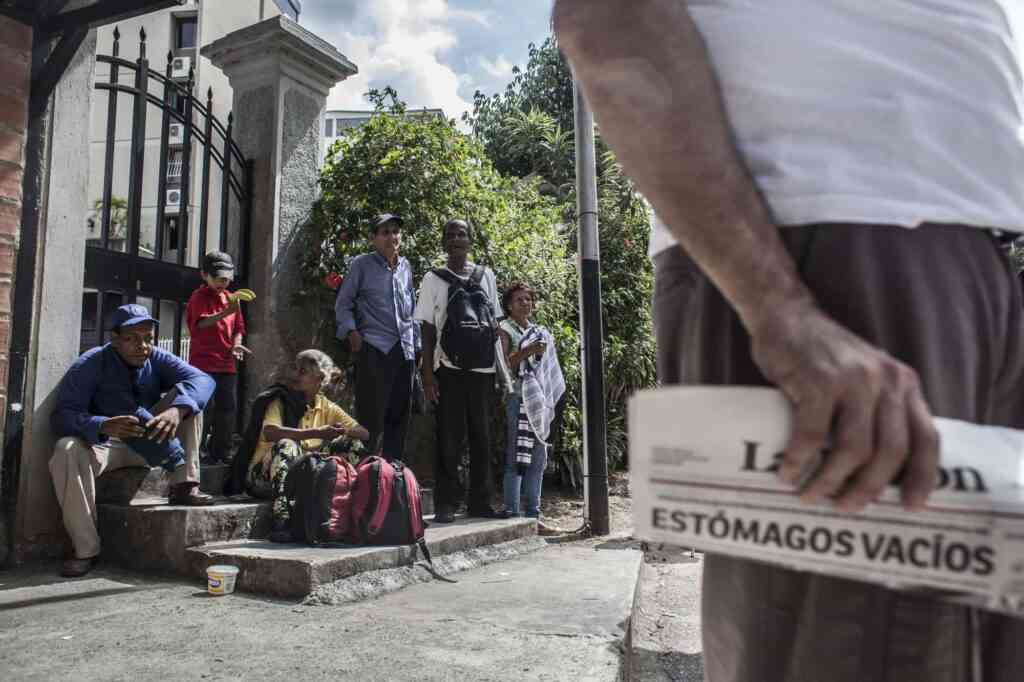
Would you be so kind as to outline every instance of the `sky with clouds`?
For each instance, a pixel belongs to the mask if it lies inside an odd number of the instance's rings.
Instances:
[[[541,43],[548,35],[551,0],[303,0],[300,21],[305,27],[334,45],[359,67],[360,73],[335,87],[328,99],[328,109],[366,109],[369,105],[362,95],[369,89],[392,85],[411,107],[441,107],[449,118],[458,118],[470,108],[475,90],[491,94],[502,91],[511,78],[513,65],[525,66],[529,42]]]

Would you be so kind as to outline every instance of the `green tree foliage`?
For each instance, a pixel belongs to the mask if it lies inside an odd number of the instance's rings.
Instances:
[[[1012,244],[1009,250],[1009,255],[1015,269],[1018,274],[1024,274],[1024,243],[1017,241]]]
[[[530,43],[528,63],[525,70],[513,67],[513,78],[504,92],[489,97],[478,91],[474,94],[474,108],[472,114],[465,114],[463,119],[470,127],[475,138],[482,144],[487,155],[500,173],[517,177],[524,177],[534,171],[532,150],[541,138],[533,137],[533,146],[508,145],[510,121],[518,117],[529,117],[532,112],[543,113],[549,118],[551,130],[567,131],[571,143],[574,126],[572,80],[568,65],[557,48],[553,38],[548,38],[541,46]]]
[[[653,279],[647,252],[649,233],[649,210],[617,162],[615,156],[597,136],[600,239],[601,243],[608,450],[613,463],[626,456],[626,400],[634,391],[653,386],[656,381],[654,348],[649,308]],[[570,71],[554,40],[549,38],[540,47],[531,44],[527,68],[514,71],[514,78],[503,94],[489,97],[476,93],[473,112],[463,118],[498,170],[506,174],[524,178],[540,177],[539,191],[556,199],[570,228],[571,248],[575,253],[576,198],[574,190],[575,168],[573,91]],[[580,423],[578,387],[574,387],[566,416],[569,437],[575,445]],[[576,318],[566,321],[576,329]]]
[[[490,266],[496,273],[501,290],[516,280],[528,281],[541,295],[535,321],[550,328],[569,384],[579,384],[578,345],[574,322],[576,313],[575,262],[569,250],[570,239],[562,225],[562,210],[555,200],[538,192],[539,179],[524,180],[505,178],[496,172],[477,141],[459,132],[453,122],[434,116],[424,116],[408,111],[392,89],[369,94],[378,112],[364,125],[349,130],[331,147],[320,177],[322,196],[314,210],[302,267],[306,289],[301,295],[325,291],[324,283],[333,272],[344,278],[352,258],[369,250],[370,218],[381,212],[399,213],[404,219],[402,254],[410,260],[418,283],[425,272],[444,263],[440,229],[449,218],[467,218],[475,229],[474,259]],[[332,349],[333,324],[332,299],[325,294],[318,324],[320,347]],[[577,447],[578,435],[566,440],[566,448]],[[503,433],[499,423],[493,432]]]
[[[110,223],[108,239],[125,239],[127,236],[127,225],[128,203],[126,199],[116,197],[112,197],[110,203]],[[102,199],[95,199],[93,206],[93,219],[98,224],[102,217],[104,203]]]
[[[535,321],[548,327],[555,336],[568,387],[564,426],[553,459],[567,479],[579,484],[582,441],[576,253],[576,212],[572,82],[568,67],[551,38],[539,46],[531,45],[529,61],[500,96],[475,95],[473,112],[463,118],[472,135],[462,135],[451,121],[407,111],[392,89],[369,93],[379,113],[362,127],[350,130],[332,146],[321,176],[323,195],[316,209],[303,269],[307,283],[316,289],[330,272],[344,276],[351,258],[368,250],[369,218],[382,211],[399,213],[407,220],[402,249],[419,276],[443,261],[439,229],[449,217],[466,217],[477,230],[476,258],[495,269],[501,289],[517,279],[530,283],[541,295]],[[599,223],[601,240],[608,453],[614,464],[626,455],[626,400],[633,392],[655,384],[655,365],[649,306],[653,280],[647,253],[649,226],[648,208],[598,136]],[[325,305],[323,337],[332,336],[330,310]]]

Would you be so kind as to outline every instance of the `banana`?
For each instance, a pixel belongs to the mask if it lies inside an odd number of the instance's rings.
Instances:
[[[233,298],[238,299],[242,301],[249,302],[253,302],[256,298],[256,294],[252,290],[248,289],[240,289],[230,295]]]

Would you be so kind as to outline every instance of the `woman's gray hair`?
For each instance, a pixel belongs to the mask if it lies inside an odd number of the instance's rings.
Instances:
[[[334,380],[337,370],[336,366],[330,356],[320,350],[314,349],[308,349],[298,353],[296,357],[296,364],[314,367],[321,375],[321,391],[325,388]]]

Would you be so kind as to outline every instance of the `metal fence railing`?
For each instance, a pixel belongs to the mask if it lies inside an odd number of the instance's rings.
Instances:
[[[181,339],[180,348],[178,355],[183,361],[188,362],[190,347],[190,338],[186,337]],[[157,345],[159,348],[167,352],[174,353],[174,338],[159,338]]]

